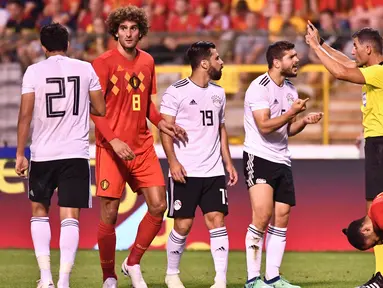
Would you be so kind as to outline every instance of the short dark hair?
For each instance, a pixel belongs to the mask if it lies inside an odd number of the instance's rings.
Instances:
[[[365,238],[361,231],[361,229],[365,220],[365,217],[352,221],[349,225],[347,229],[343,229],[342,232],[346,235],[349,242],[353,247],[359,250],[366,250],[370,247],[366,247],[365,242]]]
[[[294,44],[288,41],[279,41],[274,43],[269,46],[266,53],[266,57],[269,69],[273,67],[273,61],[276,59],[281,60],[285,54],[285,52],[291,50],[295,48]]]
[[[188,59],[191,66],[192,70],[195,70],[199,65],[202,60],[206,60],[210,58],[211,56],[211,50],[209,49],[215,49],[216,47],[214,43],[207,41],[199,41],[194,43],[188,48],[188,49],[186,53]]]
[[[118,37],[116,37],[120,24],[126,21],[131,21],[137,23],[140,34],[140,39],[148,34],[149,28],[149,21],[144,9],[137,7],[133,5],[129,5],[127,6],[118,8],[110,13],[106,21],[108,31],[117,41]]]
[[[331,9],[325,9],[321,11],[320,14],[327,14],[331,16],[333,18],[335,16],[335,12]]]
[[[49,52],[56,51],[61,51],[66,52],[68,48],[69,34],[67,29],[62,25],[58,23],[51,23],[53,24],[46,25],[41,28],[40,35],[40,39],[41,43]]]
[[[22,8],[26,7],[25,6],[23,1],[19,0],[9,0],[6,2],[6,6],[7,5],[15,4]]]
[[[380,54],[383,54],[383,40],[378,30],[372,28],[366,27],[367,28],[363,28],[356,32],[352,35],[352,38],[358,38],[358,41],[362,44],[365,42],[370,42],[374,49],[374,51]]]

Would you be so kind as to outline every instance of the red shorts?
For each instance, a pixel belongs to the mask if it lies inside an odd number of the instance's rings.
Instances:
[[[98,196],[116,198],[121,198],[126,184],[127,182],[132,190],[132,191],[136,192],[141,188],[159,186],[165,186],[164,177],[160,163],[153,146],[148,149],[142,154],[138,155],[132,161],[125,161],[118,157],[118,156],[114,151],[96,146],[96,165],[95,169],[97,186],[96,195]]]

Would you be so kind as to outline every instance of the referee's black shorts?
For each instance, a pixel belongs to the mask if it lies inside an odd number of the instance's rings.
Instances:
[[[365,186],[366,200],[373,200],[379,193],[383,192],[383,135],[378,137],[367,137],[365,143]]]

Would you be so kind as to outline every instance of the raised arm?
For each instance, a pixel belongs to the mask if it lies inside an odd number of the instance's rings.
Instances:
[[[333,48],[329,45],[324,42],[321,39],[319,32],[315,26],[309,21],[308,22],[307,29],[311,31],[316,37],[318,41],[326,52],[333,58],[340,63],[349,68],[356,68],[357,66],[356,62],[341,52]]]

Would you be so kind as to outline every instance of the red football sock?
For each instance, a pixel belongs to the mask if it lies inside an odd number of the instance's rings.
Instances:
[[[117,279],[117,275],[115,273],[115,252],[116,242],[115,225],[106,224],[100,221],[98,229],[98,241],[100,260],[101,265],[103,274],[103,282],[108,278],[113,278]]]
[[[127,263],[130,267],[136,264],[139,264],[142,257],[145,252],[149,246],[160,230],[164,218],[155,217],[151,215],[147,212],[140,224],[138,230],[135,242],[133,246],[130,254]]]

